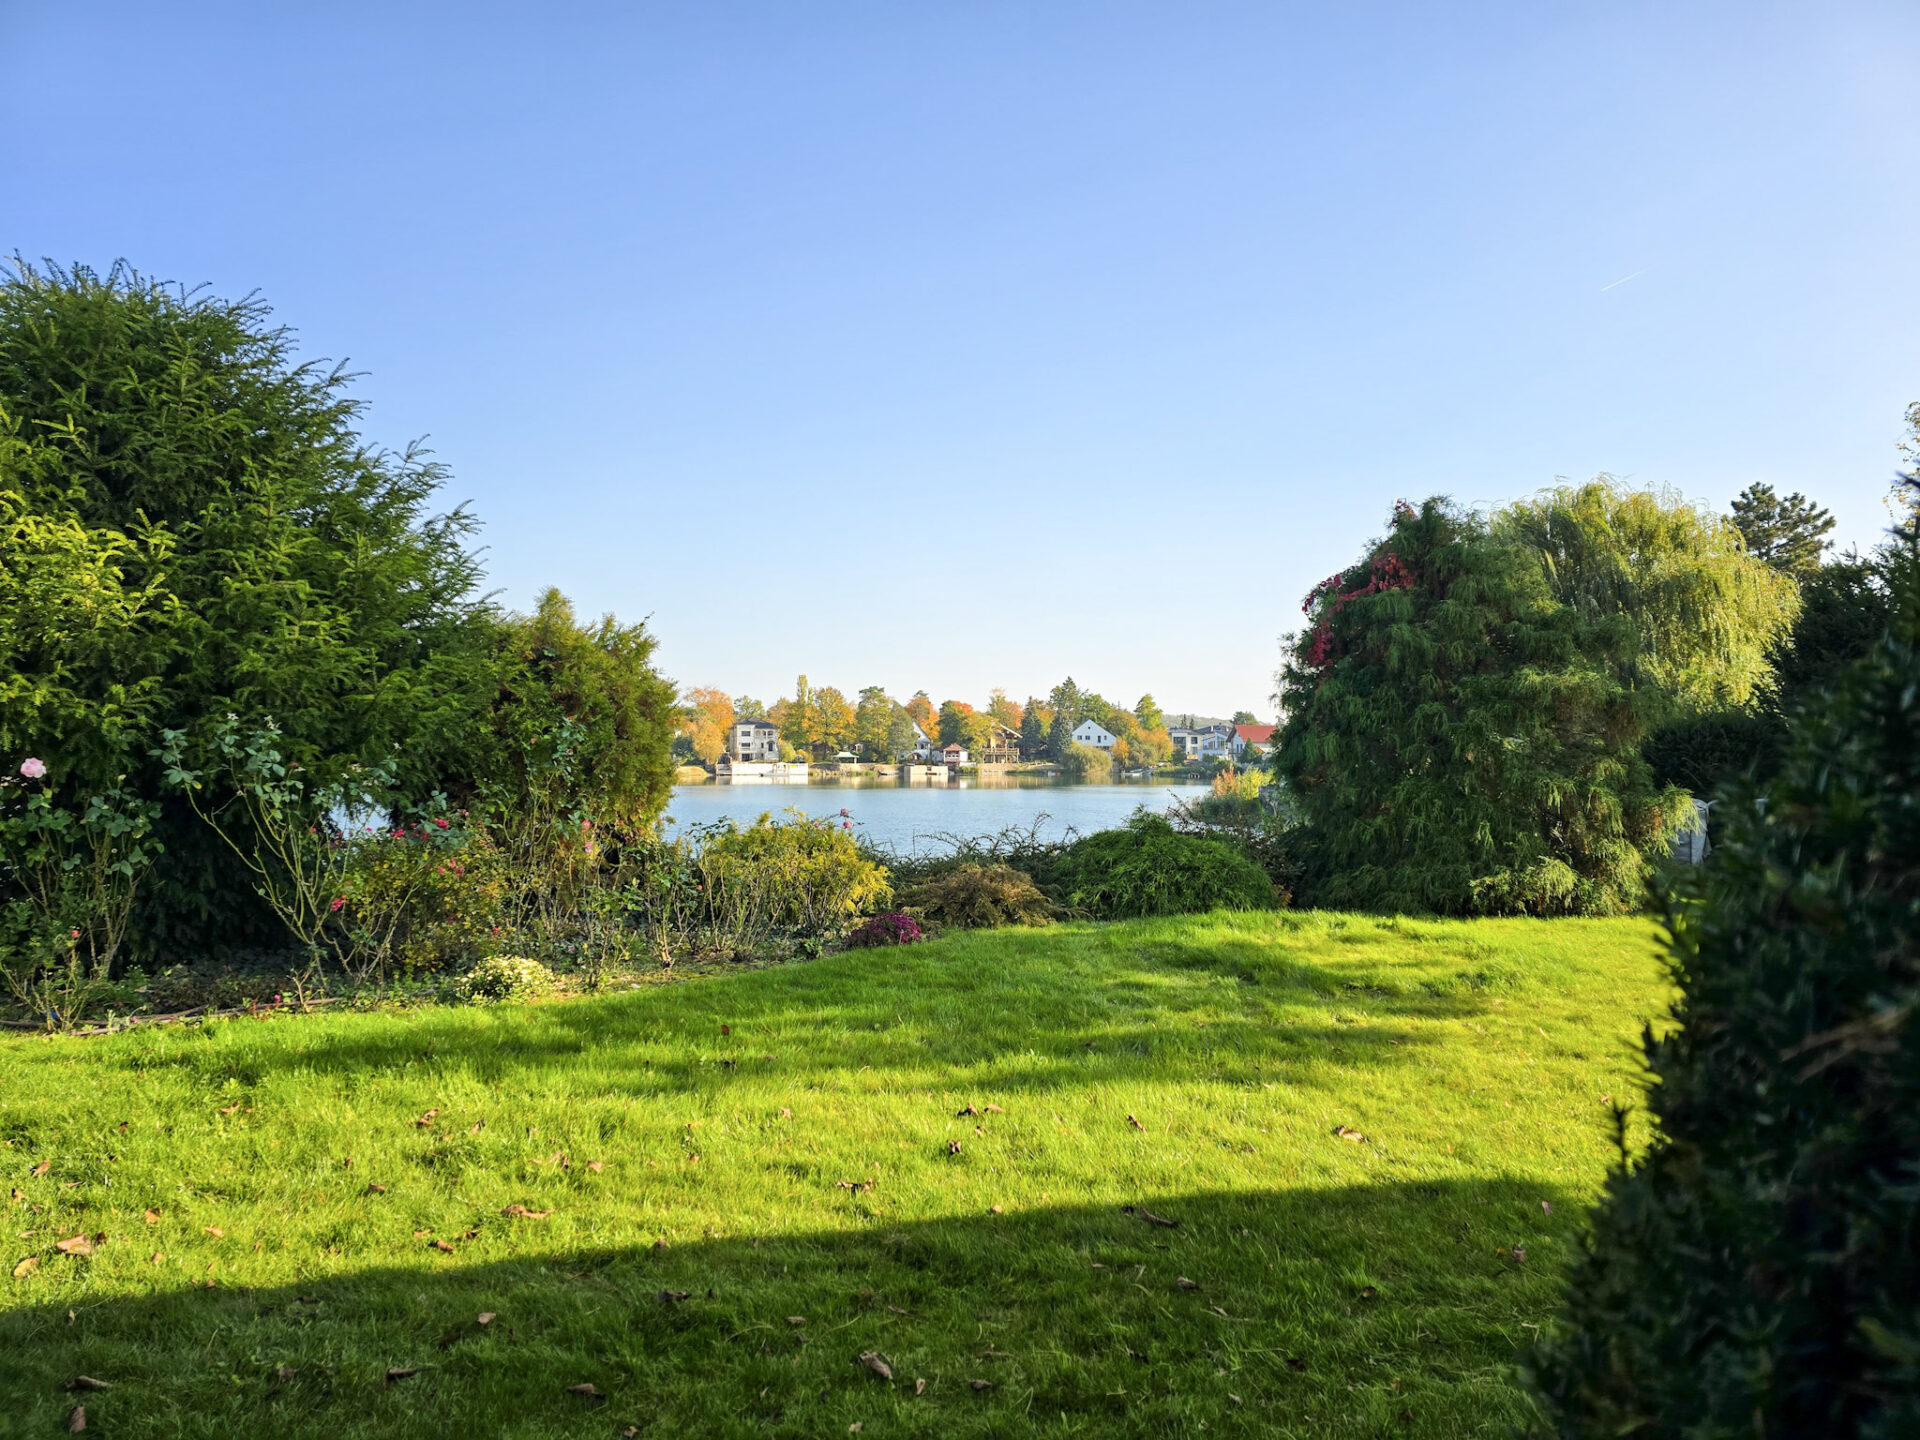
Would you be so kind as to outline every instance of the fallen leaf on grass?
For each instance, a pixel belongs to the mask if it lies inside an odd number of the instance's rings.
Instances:
[[[592,1382],[583,1382],[566,1387],[567,1393],[586,1398],[604,1398]]]
[[[1543,1214],[1550,1216],[1553,1212],[1553,1207],[1551,1201],[1543,1200],[1540,1202]]]
[[[144,1220],[146,1224],[151,1225],[158,1223],[163,1216],[159,1210],[149,1208],[144,1213]]]
[[[22,1279],[28,1277],[38,1269],[40,1264],[38,1256],[30,1256],[20,1260],[12,1270],[12,1276],[16,1279]]]
[[[549,1159],[547,1163],[558,1165],[563,1170],[570,1170],[570,1159],[562,1152],[555,1152]]]
[[[66,1383],[64,1388],[70,1392],[81,1391],[102,1391],[111,1388],[110,1382],[106,1382],[86,1375],[77,1375]]]
[[[1231,1319],[1228,1313],[1221,1307],[1217,1305],[1208,1306],[1209,1311],[1223,1318]]]
[[[657,1300],[663,1304],[670,1304],[682,1302],[690,1298],[690,1292],[682,1290],[673,1290],[663,1289],[657,1293]]]
[[[441,1111],[437,1106],[424,1112],[414,1123],[418,1127],[423,1128],[431,1126],[434,1120]]]
[[[845,1189],[853,1193],[858,1193],[871,1190],[876,1182],[871,1179],[860,1181],[848,1181],[844,1180],[835,1182],[835,1187]]]
[[[16,1204],[24,1202],[27,1198],[24,1192],[17,1187],[12,1187],[11,1192],[11,1202]]]
[[[1126,1117],[1128,1123],[1137,1130],[1144,1131],[1146,1127],[1138,1120],[1136,1116],[1130,1114]]]
[[[388,1187],[378,1183],[369,1182],[364,1193],[371,1195],[388,1194]]]
[[[998,1215],[1003,1213],[1003,1206],[996,1204],[989,1207],[989,1214]]]
[[[985,1112],[991,1114],[995,1114],[1004,1113],[1003,1108],[995,1104],[990,1103],[983,1107]]]
[[[586,1169],[593,1173],[602,1173],[604,1169],[604,1162],[596,1160],[588,1162]]]
[[[431,1229],[419,1229],[414,1232],[414,1238],[421,1239],[430,1237],[433,1233]]]
[[[164,1258],[163,1252],[154,1252],[150,1259],[150,1263],[155,1264],[160,1264]]]
[[[1527,1251],[1525,1247],[1520,1245],[1514,1245],[1510,1250],[1511,1257],[1516,1264],[1524,1265],[1527,1260]]]
[[[912,1311],[890,1304],[885,1307],[890,1313],[911,1318],[913,1314]]]
[[[1351,1143],[1366,1143],[1367,1138],[1363,1133],[1352,1127],[1343,1124],[1334,1129],[1333,1134],[1338,1138]]]
[[[415,1376],[419,1373],[418,1367],[407,1368],[395,1367],[388,1369],[385,1373],[385,1383],[391,1385],[401,1380]]]
[[[532,1210],[522,1204],[516,1203],[504,1208],[501,1213],[504,1217],[515,1218],[545,1219],[549,1217],[554,1213],[551,1209],[543,1210]]]
[[[57,1241],[54,1248],[64,1254],[83,1256],[91,1256],[94,1249],[93,1241],[85,1234],[79,1234],[72,1237]]]
[[[1149,1224],[1170,1228],[1175,1228],[1181,1223],[1179,1220],[1160,1216],[1141,1207],[1136,1213]]]
[[[959,1155],[962,1151],[961,1143],[957,1140],[949,1140],[947,1146],[947,1153],[950,1155]]]
[[[787,1323],[791,1326],[797,1327],[802,1326],[807,1322],[804,1316],[791,1315],[786,1317]]]
[[[217,1112],[224,1117],[231,1116],[239,1111],[241,1107],[238,1103],[222,1108]]]
[[[477,1120],[469,1129],[468,1134],[477,1134],[485,1129],[485,1120]]]
[[[221,1227],[213,1226],[204,1226],[203,1232],[215,1238],[224,1238],[224,1232]]]
[[[495,1312],[480,1312],[476,1318],[476,1323],[483,1327],[491,1324],[497,1317]]]
[[[993,1388],[993,1382],[983,1379],[976,1378],[968,1380],[969,1386],[977,1393],[981,1393]]]
[[[1185,1290],[1198,1290],[1200,1287],[1198,1283],[1185,1276],[1177,1276],[1175,1283],[1177,1288]]]
[[[68,1417],[67,1429],[68,1433],[80,1433],[85,1431],[87,1427],[87,1415],[85,1405],[80,1405],[73,1408]]]
[[[51,1165],[51,1161],[43,1161],[30,1169],[30,1177],[37,1178],[44,1176],[50,1171]]]
[[[894,1373],[889,1363],[878,1352],[866,1351],[859,1354],[858,1361],[874,1374],[884,1380],[893,1381]]]
[[[1376,1287],[1371,1285],[1362,1286],[1358,1293],[1358,1297],[1364,1301],[1370,1301],[1376,1298],[1378,1293]]]
[[[432,1242],[431,1247],[443,1253],[450,1254],[455,1253],[453,1245],[442,1239],[437,1239]]]
[[[1228,1392],[1228,1399],[1237,1405],[1244,1403],[1241,1397],[1232,1392]]]
[[[924,1378],[917,1378],[915,1382],[914,1393],[917,1396],[923,1395],[926,1389],[927,1383]]]

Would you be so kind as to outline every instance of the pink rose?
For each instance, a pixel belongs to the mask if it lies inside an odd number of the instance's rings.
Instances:
[[[344,907],[345,901],[344,897],[337,897],[332,900],[330,907],[330,913],[336,913]]]
[[[449,822],[444,818],[437,817],[433,820],[433,824],[441,830],[445,830],[449,829]]]
[[[39,758],[29,757],[19,765],[19,773],[27,779],[38,779],[44,777],[47,771],[45,763]]]

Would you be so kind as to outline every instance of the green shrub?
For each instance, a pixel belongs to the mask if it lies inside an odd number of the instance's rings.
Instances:
[[[728,826],[711,833],[699,857],[708,901],[740,935],[752,936],[768,928],[815,939],[839,933],[853,920],[890,902],[892,892],[886,868],[864,854],[848,828],[793,811],[781,822],[764,813],[751,827]]]
[[[1669,907],[1670,963],[1682,990],[1671,1034],[1646,1040],[1658,1137],[1648,1155],[1612,1176],[1586,1252],[1571,1275],[1563,1327],[1537,1354],[1531,1376],[1558,1433],[1567,1437],[1910,1436],[1920,1433],[1920,889],[1920,661],[1911,609],[1897,638],[1886,639],[1825,698],[1809,702],[1791,728],[1780,772],[1761,795],[1731,790],[1721,804],[1721,845]]]
[[[511,1000],[549,993],[554,989],[554,978],[551,972],[537,960],[516,956],[494,956],[480,961],[455,983],[454,990],[458,998],[476,1002]]]
[[[1241,909],[1271,908],[1276,902],[1274,886],[1263,870],[1233,843],[1178,833],[1164,817],[1137,811],[1124,828],[1098,832],[1074,842],[1054,872],[1053,885],[1068,905],[1099,920],[1206,911],[1218,908]]]
[[[920,919],[951,928],[990,928],[1013,925],[1042,926],[1055,919],[1056,908],[1039,889],[1030,876],[1004,865],[966,864],[901,889],[901,903]]]
[[[1061,773],[1067,777],[1093,781],[1105,780],[1111,777],[1114,762],[1111,754],[1096,747],[1075,742],[1062,753],[1058,762]]]

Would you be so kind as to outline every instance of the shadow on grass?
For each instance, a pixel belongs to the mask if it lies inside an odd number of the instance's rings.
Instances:
[[[243,1052],[210,1056],[182,1046],[163,1054],[132,1047],[119,1061],[129,1067],[217,1064],[221,1075],[254,1084],[275,1068],[355,1077],[442,1065],[497,1083],[536,1066],[592,1071],[596,1085],[642,1093],[718,1091],[734,1079],[770,1075],[810,1084],[868,1067],[922,1075],[992,1066],[994,1085],[1012,1089],[1134,1081],[1158,1063],[1176,1061],[1193,1075],[1238,1084],[1290,1079],[1289,1070],[1325,1063],[1383,1067],[1407,1062],[1433,1039],[1417,1022],[1470,1018],[1488,1009],[1490,995],[1467,976],[1404,982],[1384,975],[1377,958],[1302,961],[1253,940],[1204,944],[1132,939],[1109,932],[995,932],[926,951],[865,953],[580,1002],[313,1023],[277,1021]],[[1079,941],[1062,970],[1060,939]]]
[[[1499,1180],[1243,1194],[1142,1195],[1139,1207],[1178,1224],[1166,1227],[1117,1208],[1052,1208],[898,1225],[875,1222],[821,1233],[725,1237],[661,1250],[572,1250],[474,1266],[423,1248],[403,1256],[345,1257],[363,1268],[273,1288],[174,1288],[132,1298],[90,1296],[81,1259],[66,1259],[34,1284],[47,1298],[0,1313],[0,1411],[20,1435],[58,1434],[73,1403],[86,1403],[92,1433],[142,1437],[436,1435],[513,1436],[724,1435],[1002,1435],[1043,1430],[1070,1434],[1501,1435],[1526,1415],[1508,1368],[1556,1303],[1558,1274],[1578,1224],[1568,1197],[1535,1183]],[[79,1374],[112,1388],[72,1394],[61,1388]],[[885,1359],[891,1382],[860,1362],[866,1351]]]

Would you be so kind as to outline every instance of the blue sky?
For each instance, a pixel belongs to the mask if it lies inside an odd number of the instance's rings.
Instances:
[[[0,1],[0,249],[263,293],[309,354],[350,359],[378,441],[427,436],[484,522],[491,582],[515,605],[552,582],[588,611],[652,617],[668,674],[772,700],[804,669],[813,682],[978,699],[994,684],[1024,696],[1067,674],[1117,700],[1151,689],[1170,709],[1265,711],[1277,644],[1310,584],[1355,558],[1397,498],[1443,493],[1484,506],[1601,470],[1721,505],[1753,479],[1804,491],[1836,511],[1842,541],[1874,542],[1906,404],[1920,398],[1920,156],[1910,98],[1920,59],[1920,10],[1908,4],[1439,6],[1032,4],[32,6]]]

